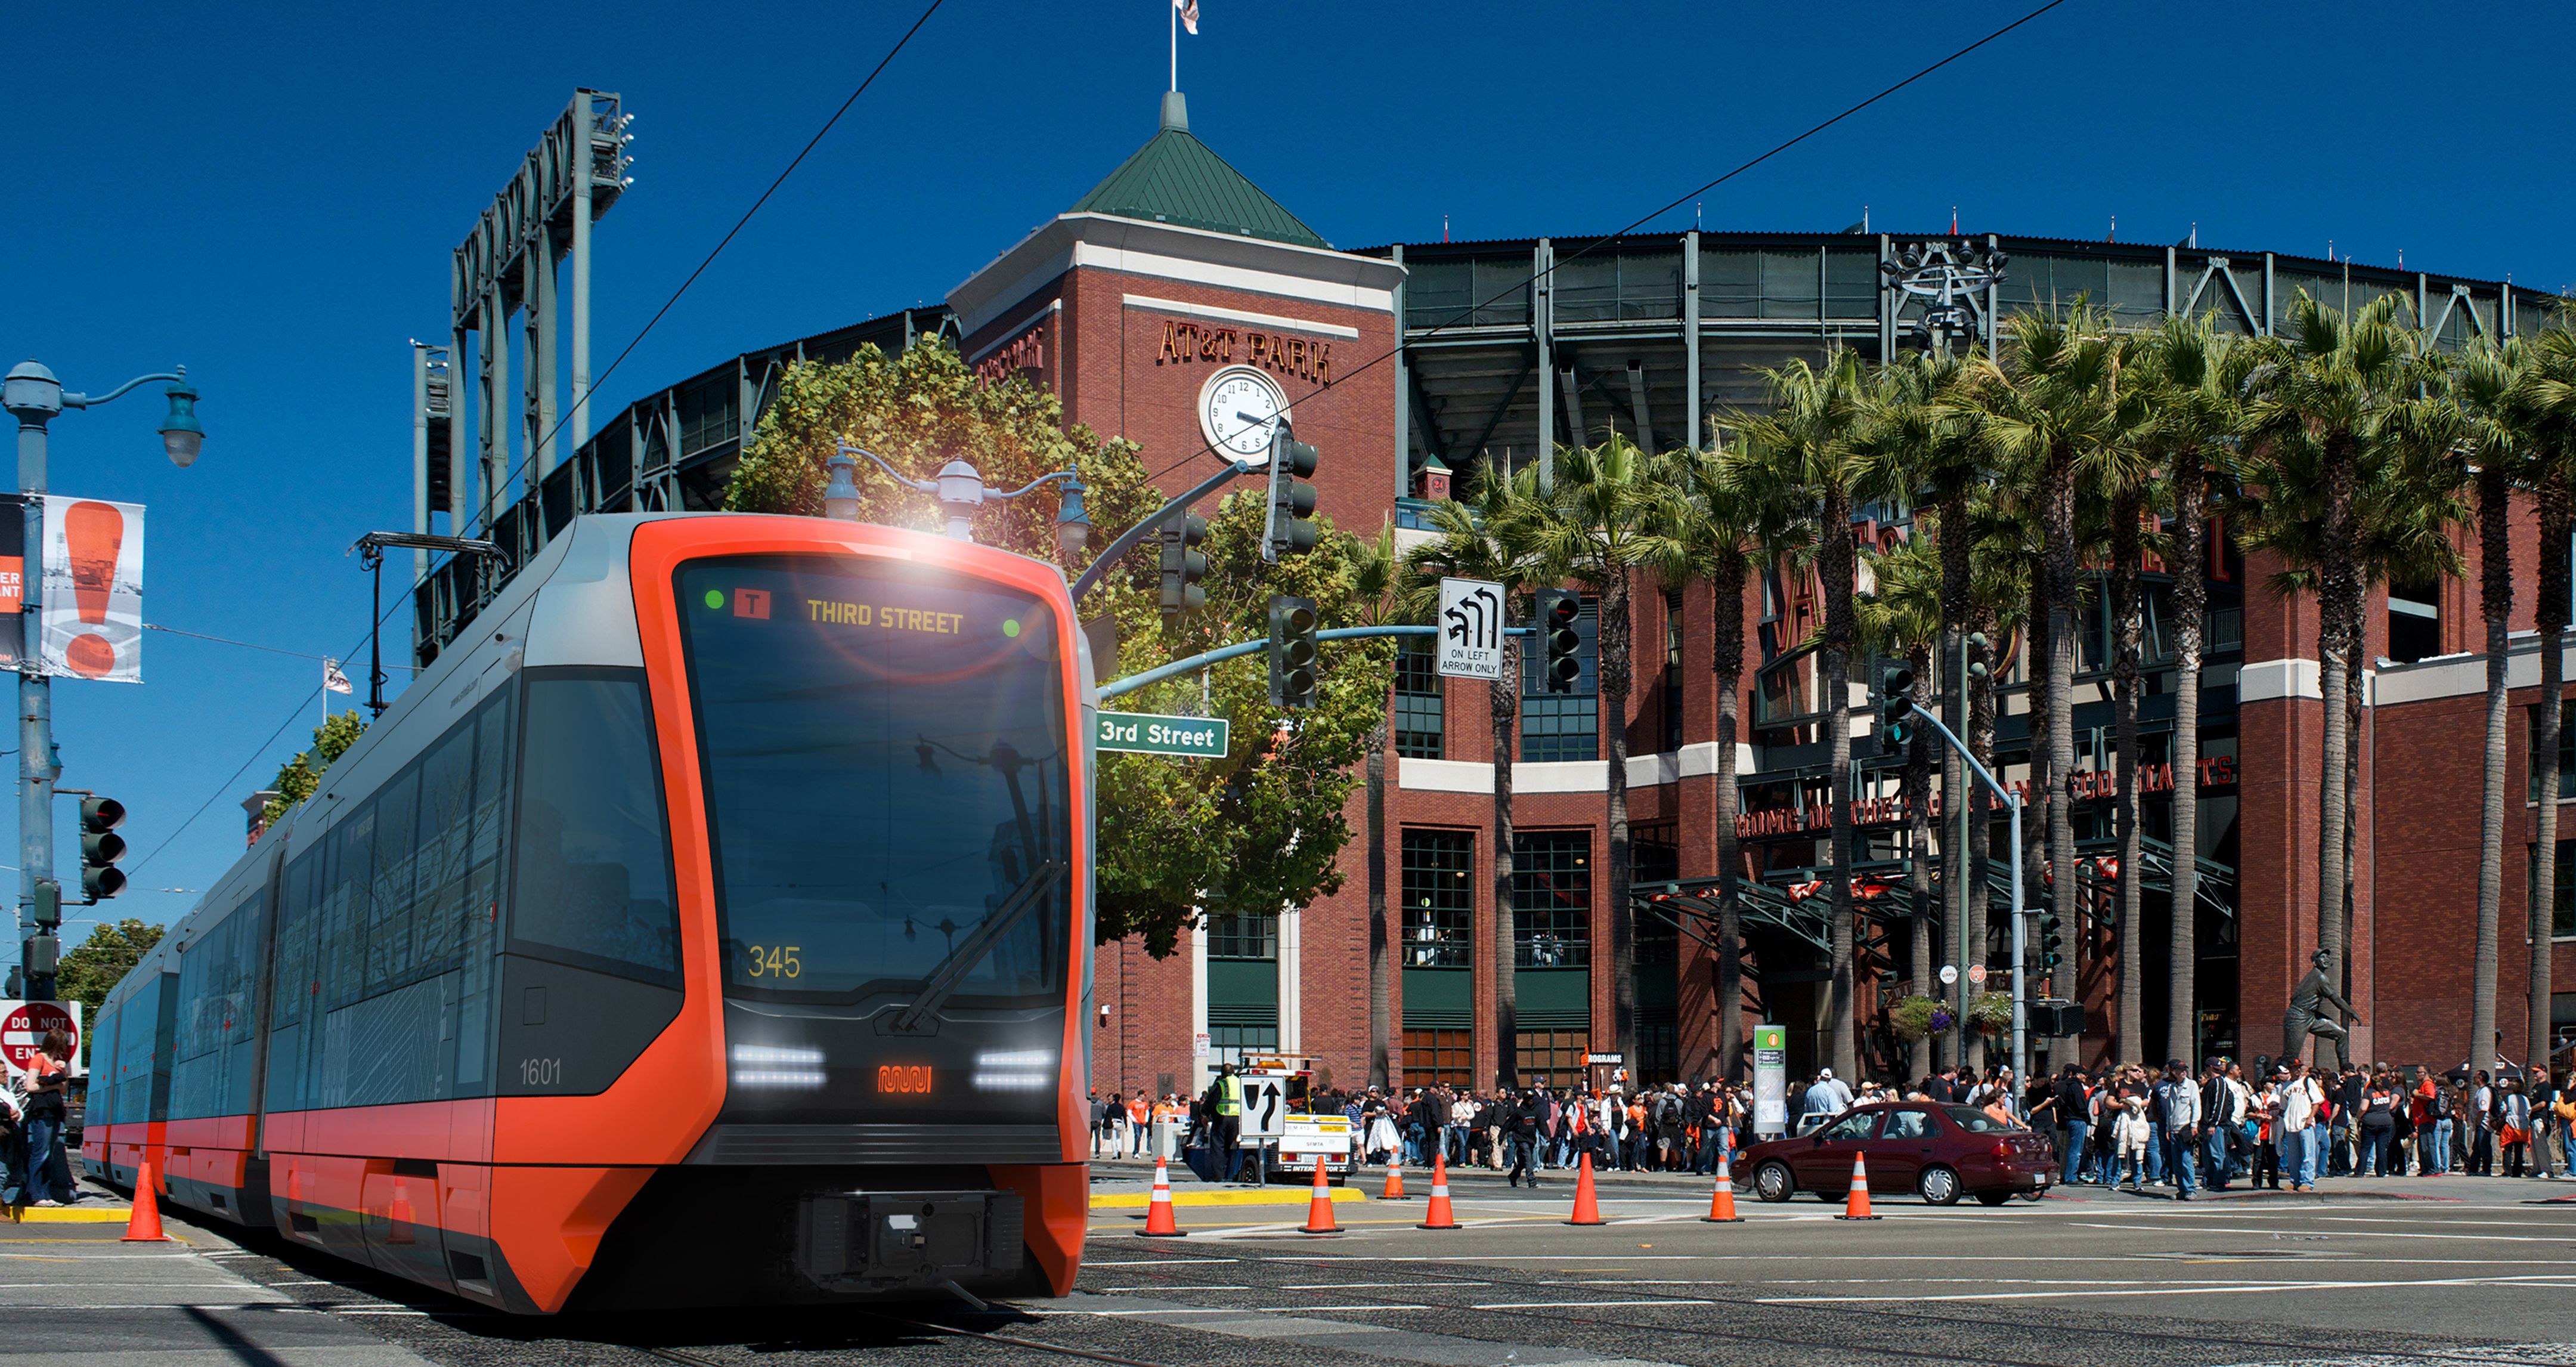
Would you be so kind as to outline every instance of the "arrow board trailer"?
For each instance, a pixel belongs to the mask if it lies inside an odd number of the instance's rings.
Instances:
[[[1348,1178],[1353,1170],[1357,1143],[1356,1124],[1343,1115],[1290,1114],[1284,1120],[1284,1132],[1278,1142],[1280,1174],[1285,1178],[1310,1180],[1315,1161],[1321,1157],[1329,1180],[1337,1183]]]

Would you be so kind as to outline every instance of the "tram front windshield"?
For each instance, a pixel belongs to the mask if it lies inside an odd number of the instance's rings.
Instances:
[[[1067,964],[1071,841],[1060,639],[1049,607],[1033,596],[954,574],[856,556],[704,559],[681,566],[676,583],[695,711],[729,996],[818,1003],[911,1002],[933,997],[956,1007],[1031,1005],[1061,998]]]

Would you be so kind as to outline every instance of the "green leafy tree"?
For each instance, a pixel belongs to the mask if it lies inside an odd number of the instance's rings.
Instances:
[[[1203,913],[1267,915],[1339,890],[1338,855],[1353,835],[1343,817],[1369,729],[1382,717],[1390,650],[1378,642],[1328,646],[1316,710],[1290,713],[1268,706],[1266,664],[1257,654],[1116,699],[1119,710],[1224,716],[1231,721],[1233,753],[1220,761],[1103,753],[1097,770],[1099,941],[1137,937],[1151,956],[1167,957]],[[1009,491],[1051,472],[1073,468],[1084,482],[1096,549],[1164,504],[1133,444],[1065,423],[1058,399],[1020,377],[986,384],[946,345],[927,340],[891,357],[870,346],[848,361],[792,365],[754,433],[725,497],[730,510],[818,515],[831,457],[843,441],[867,448],[913,478],[928,478],[951,458],[972,461],[992,489]],[[1103,677],[1127,676],[1216,646],[1264,635],[1269,594],[1314,596],[1326,626],[1351,624],[1357,543],[1327,530],[1315,552],[1274,568],[1258,559],[1263,500],[1241,493],[1227,497],[1212,517],[1205,610],[1167,624],[1155,606],[1156,555],[1150,538],[1078,605],[1086,621],[1115,623],[1118,659],[1096,662]],[[1067,558],[1054,544],[1055,497],[986,502],[973,524],[977,540],[1079,572],[1091,554]],[[934,502],[861,459],[854,470],[863,521],[936,531]]]
[[[82,1002],[87,1009],[84,1019],[94,1021],[107,993],[162,938],[165,928],[132,917],[117,922],[97,924],[84,942],[61,955],[58,966],[58,994],[61,999]]]
[[[269,787],[275,793],[263,811],[263,825],[273,823],[318,791],[322,774],[360,738],[368,723],[354,710],[330,716],[323,724],[312,729],[314,744],[283,764]]]

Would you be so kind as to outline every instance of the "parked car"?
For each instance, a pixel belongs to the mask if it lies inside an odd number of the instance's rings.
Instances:
[[[2024,1126],[2000,1121],[1973,1107],[1933,1103],[1878,1103],[1848,1110],[1810,1133],[1752,1145],[1741,1158],[1755,1195],[1767,1202],[1782,1202],[1803,1190],[1829,1202],[1846,1200],[1856,1153],[1864,1156],[1873,1194],[1917,1191],[1930,1204],[1949,1205],[1970,1194],[1986,1205],[2001,1205],[2017,1194],[2033,1201],[2044,1195],[2055,1173],[2047,1142]]]

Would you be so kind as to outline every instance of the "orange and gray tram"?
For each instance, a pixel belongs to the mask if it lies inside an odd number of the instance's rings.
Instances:
[[[130,1186],[150,1154],[170,1204],[286,1237],[508,1311],[830,1301],[945,1289],[1065,1294],[1076,1273],[1084,1225],[1092,888],[1091,677],[1064,578],[1053,566],[988,547],[895,529],[809,518],[687,514],[583,517],[547,546],[321,778],[321,791],[271,828],[109,996],[93,1028],[88,1163],[109,1181]]]

